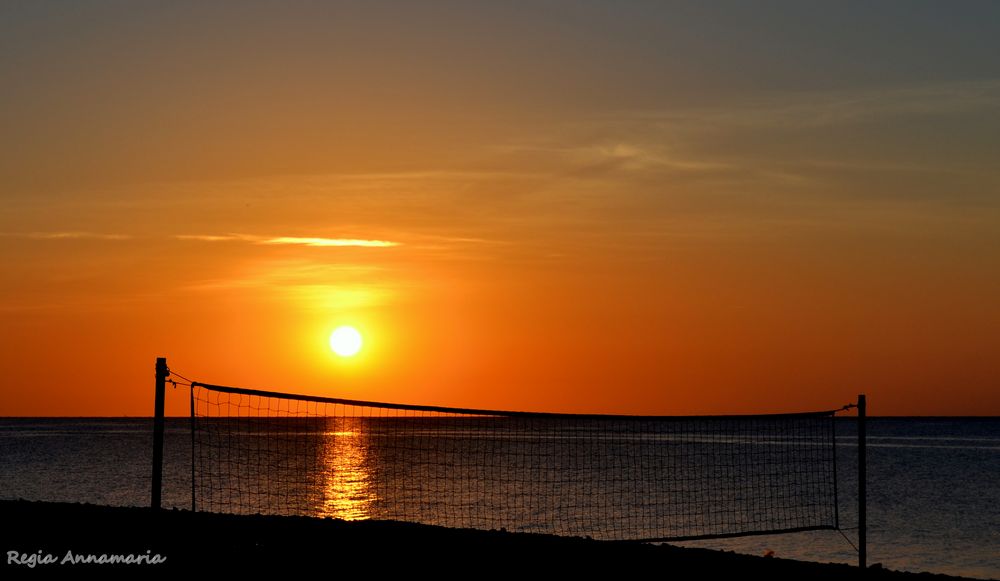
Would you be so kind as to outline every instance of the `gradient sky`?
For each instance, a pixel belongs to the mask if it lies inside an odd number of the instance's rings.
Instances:
[[[346,397],[431,404],[557,411],[688,413],[787,411],[838,407],[866,391],[874,414],[1000,414],[1000,2],[251,2],[11,1],[0,6],[0,415],[150,415],[155,356],[167,356],[172,369],[201,381]],[[348,361],[332,356],[325,339],[340,324],[356,324],[368,342],[360,357]],[[168,395],[168,413],[187,413],[181,389]]]

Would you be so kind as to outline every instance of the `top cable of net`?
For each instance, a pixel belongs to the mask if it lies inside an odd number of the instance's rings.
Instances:
[[[827,417],[856,406],[850,404],[837,409],[807,412],[760,414],[679,415],[675,416],[658,415],[602,414],[517,411],[390,403],[299,394],[211,384],[189,380],[191,388],[198,387],[217,392],[311,402],[405,411],[413,411],[484,416],[536,418],[564,418],[598,420],[646,420],[650,421],[720,419],[732,418],[736,419],[769,418],[773,419],[794,418]]]

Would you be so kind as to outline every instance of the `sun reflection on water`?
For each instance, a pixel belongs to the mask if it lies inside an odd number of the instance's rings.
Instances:
[[[337,418],[336,430],[324,434],[327,444],[324,451],[323,462],[324,477],[323,500],[320,510],[320,516],[352,520],[361,520],[369,518],[371,505],[376,499],[375,491],[371,485],[371,476],[367,462],[367,437],[362,418]]]

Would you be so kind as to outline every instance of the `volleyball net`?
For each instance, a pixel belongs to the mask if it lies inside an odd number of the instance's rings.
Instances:
[[[837,410],[793,414],[722,416],[638,416],[532,413],[393,404],[299,395],[191,382],[191,499],[195,510],[230,513],[326,516],[337,518],[395,520],[454,527],[583,536],[604,540],[674,541],[839,528],[834,416]]]

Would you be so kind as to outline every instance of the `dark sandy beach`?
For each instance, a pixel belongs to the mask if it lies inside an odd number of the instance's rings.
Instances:
[[[72,574],[82,568],[103,569],[114,566],[150,573],[155,569],[183,572],[250,570],[306,571],[328,569],[332,576],[377,574],[410,575],[420,570],[435,577],[473,578],[496,573],[521,577],[606,572],[621,575],[676,579],[733,578],[814,580],[858,578],[858,569],[846,565],[815,563],[688,548],[495,531],[465,530],[387,521],[346,521],[300,517],[279,517],[223,515],[171,510],[156,513],[144,508],[118,508],[79,504],[0,501],[0,548],[4,553],[0,567],[5,577],[14,570]],[[102,555],[162,556],[167,560],[160,564],[105,565],[61,564],[69,551],[75,556]],[[959,579],[950,576],[889,571],[876,567],[868,571],[867,579]],[[13,561],[27,562],[34,554],[37,562],[33,569]],[[37,563],[46,555],[56,563]]]

